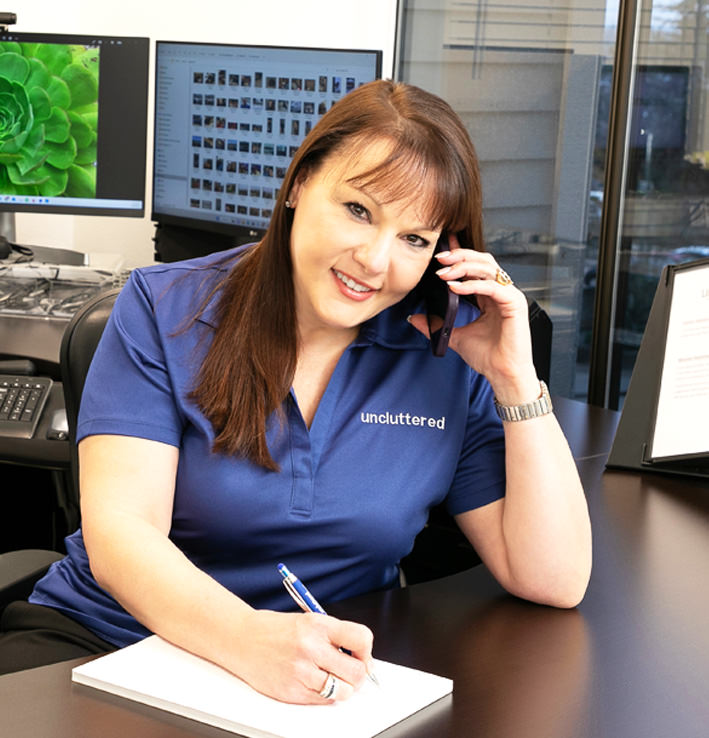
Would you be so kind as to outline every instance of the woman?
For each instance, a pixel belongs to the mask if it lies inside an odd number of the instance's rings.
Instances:
[[[532,363],[526,301],[489,255],[459,244],[482,245],[481,194],[475,152],[461,121],[444,101],[415,87],[378,80],[360,88],[338,102],[305,139],[287,172],[265,240],[253,247],[192,261],[137,270],[119,297],[87,379],[79,422],[82,529],[67,540],[68,555],[37,586],[29,602],[15,608],[5,629],[31,615],[68,618],[99,651],[127,644],[153,632],[234,672],[262,692],[285,701],[311,703],[348,698],[361,684],[371,664],[372,632],[360,625],[321,615],[296,614],[282,585],[276,562],[285,561],[323,603],[398,584],[398,562],[408,552],[432,505],[445,499],[459,525],[500,583],[517,596],[561,607],[575,606],[584,594],[590,570],[590,528],[583,494],[567,444],[551,412],[518,422],[498,419],[494,400],[505,418],[543,392]],[[439,275],[457,295],[475,297],[480,311],[464,302],[445,357],[433,357],[417,286],[443,233],[450,247],[436,256]]]

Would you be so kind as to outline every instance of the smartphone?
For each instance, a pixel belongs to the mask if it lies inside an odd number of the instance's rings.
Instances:
[[[434,255],[449,249],[447,233],[442,233],[437,243],[430,263],[421,280],[421,288],[425,302],[432,351],[435,356],[440,357],[445,355],[458,308],[459,297],[448,288],[445,282],[435,272],[442,267]]]
[[[447,233],[443,232],[437,243],[430,263],[421,280],[421,290],[423,294],[426,308],[431,346],[434,356],[441,357],[445,355],[458,310],[460,297],[449,289],[445,281],[435,273],[442,266],[435,257],[436,254],[448,250],[449,246]],[[467,298],[472,304],[476,304],[474,297]]]

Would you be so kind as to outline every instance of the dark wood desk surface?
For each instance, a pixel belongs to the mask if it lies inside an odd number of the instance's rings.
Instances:
[[[565,611],[529,604],[506,595],[482,566],[451,577],[395,591],[370,594],[331,606],[331,613],[366,623],[375,631],[375,656],[454,678],[454,694],[382,735],[388,736],[513,738],[698,738],[709,733],[709,705],[706,696],[709,673],[709,592],[704,579],[709,560],[709,491],[705,482],[655,475],[604,471],[604,462],[618,415],[570,403],[558,403],[558,414],[568,431],[586,489],[594,528],[594,568],[587,596],[578,609]],[[150,737],[225,736],[229,733],[70,683],[71,662],[0,677],[1,734],[18,738]]]

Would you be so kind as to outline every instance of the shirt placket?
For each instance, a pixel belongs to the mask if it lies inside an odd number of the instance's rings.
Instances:
[[[288,406],[291,459],[293,479],[290,510],[293,515],[310,516],[313,512],[315,489],[315,478],[322,454],[327,445],[332,420],[336,412],[337,400],[350,369],[350,351],[346,350],[334,370],[309,430],[300,412],[293,392],[290,393]]]
[[[309,432],[291,392],[288,409],[289,417],[289,430],[292,476],[292,484],[290,504],[290,513],[308,518],[313,512],[314,483],[314,474],[311,443]]]

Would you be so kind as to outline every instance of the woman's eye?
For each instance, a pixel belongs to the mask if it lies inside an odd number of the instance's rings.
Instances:
[[[419,236],[414,234],[410,234],[404,237],[409,245],[419,248],[424,249],[430,245],[430,241]]]
[[[356,202],[349,202],[345,204],[349,210],[356,218],[361,219],[368,219],[369,215],[367,208],[360,204]]]

